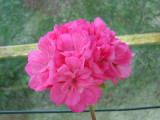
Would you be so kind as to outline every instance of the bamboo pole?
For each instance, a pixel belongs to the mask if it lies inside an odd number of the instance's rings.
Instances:
[[[140,45],[145,44],[160,43],[160,33],[149,33],[147,34],[141,34],[129,35],[117,36],[117,38],[118,38],[122,41],[128,44],[129,45]],[[28,55],[29,52],[33,50],[38,50],[37,44],[24,44],[26,45],[21,45],[5,46],[0,46],[0,58],[11,57],[21,56],[25,56]]]

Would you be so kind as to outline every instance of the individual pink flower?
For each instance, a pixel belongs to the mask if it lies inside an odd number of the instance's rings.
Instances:
[[[117,85],[117,78],[122,80],[129,77],[131,70],[132,53],[129,49],[128,45],[115,38],[115,34],[114,31],[111,31],[102,20],[103,19],[97,17],[94,22],[91,23],[85,20],[80,19],[63,24],[61,24],[59,28],[56,24],[54,30],[49,32],[43,37],[39,41],[38,47],[40,51],[36,50],[29,53],[28,58],[28,63],[25,69],[30,77],[29,84],[30,88],[36,91],[40,91],[50,89],[50,99],[58,105],[65,104],[74,112],[80,112],[84,111],[87,105],[92,105],[96,103],[100,97],[101,91],[100,86],[104,83],[105,79],[110,79],[113,83]]]
[[[50,70],[52,69],[56,69],[51,65],[53,64],[51,60],[54,52],[54,48],[51,42],[47,38],[43,37],[42,36],[38,44],[38,48],[42,51],[35,50],[29,53],[28,58],[28,63],[25,68],[26,71],[31,78],[30,77],[29,84],[30,88],[35,90],[36,91],[42,91],[48,89],[52,87],[52,84],[50,84],[50,81],[52,81],[52,77],[53,75]]]
[[[128,78],[130,74],[131,70],[132,72],[131,67],[132,55],[130,50],[129,49],[128,45],[126,45],[126,44],[119,41],[117,41],[119,42],[110,47],[110,49],[108,53],[108,57],[101,60],[101,62],[99,66],[102,68],[105,74],[106,78],[110,79],[116,86],[118,84],[116,78],[118,78],[122,80],[124,80],[124,78]]]
[[[99,18],[96,18],[93,24],[95,33],[94,33],[96,37],[95,36],[96,45],[94,53],[94,57],[92,61],[94,62],[90,63],[90,66],[94,72],[98,71],[104,74],[104,76],[108,79],[109,79],[116,85],[118,84],[116,79],[118,78],[119,79],[124,80],[124,78],[128,78],[132,70],[131,69],[132,54],[127,44],[124,43],[119,40],[120,39],[115,38],[115,34],[113,30],[112,32],[110,29],[111,28],[105,27],[105,23]]]
[[[72,111],[76,112],[80,112],[84,111],[87,105],[91,105],[97,102],[100,97],[101,93],[101,89],[97,86],[104,82],[104,79],[93,78],[95,77],[93,75],[92,77],[92,72],[89,68],[85,67],[82,69],[80,69],[81,64],[79,59],[76,57],[67,57],[65,61],[67,62],[57,70],[57,73],[54,79],[54,84],[52,88],[51,89],[50,96],[52,101],[56,103],[57,105],[66,104]]]

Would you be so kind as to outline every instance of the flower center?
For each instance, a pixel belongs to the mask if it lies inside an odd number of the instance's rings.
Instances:
[[[72,84],[76,84],[76,82],[77,82],[75,78],[74,78],[72,82]]]
[[[100,59],[100,63],[101,63],[106,59],[102,59],[101,61]]]
[[[119,66],[117,65],[114,63],[113,64],[112,62],[113,66],[117,68]]]

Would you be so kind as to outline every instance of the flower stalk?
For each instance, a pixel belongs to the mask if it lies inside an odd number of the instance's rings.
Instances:
[[[94,113],[93,105],[89,105],[90,114],[92,118],[92,120],[96,120],[95,111]]]

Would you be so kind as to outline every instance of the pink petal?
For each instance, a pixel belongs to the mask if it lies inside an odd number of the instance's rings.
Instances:
[[[60,52],[56,51],[56,53],[54,55],[53,60],[54,64],[58,67],[63,66],[61,65],[65,64],[65,59],[64,54],[63,56]]]
[[[71,87],[72,87],[71,84],[72,86],[72,81],[73,81],[71,77],[70,79],[68,79],[63,83],[62,88],[61,87],[62,92],[67,93],[69,92]]]
[[[33,62],[44,63],[44,60],[42,55],[40,51],[36,50],[34,50],[28,54],[28,62],[32,62],[31,63]]]
[[[132,72],[131,66],[126,67],[122,66],[118,66],[118,68],[120,72],[119,76],[117,77],[124,78],[128,78],[130,74],[131,70]]]
[[[107,54],[106,55],[108,61],[111,61],[115,59],[115,51],[113,46],[111,46]]]
[[[42,51],[44,51],[49,52],[50,50],[49,51],[49,46],[51,46],[51,42],[45,37],[41,37],[38,44],[38,48]]]
[[[92,84],[94,80],[93,78],[89,77],[85,79],[79,79],[78,77],[77,82],[77,84],[81,86],[86,87]]]
[[[55,68],[54,64],[52,59],[48,64],[47,67],[49,71],[48,70],[49,74],[48,79],[48,84],[53,85],[53,81],[54,77],[56,74],[56,66]]]
[[[55,50],[55,43],[52,42],[54,41],[52,41],[46,37],[41,37],[39,43],[38,44],[38,48],[43,52],[41,53],[43,57],[43,63],[48,63],[49,60],[53,57]]]
[[[53,80],[53,82],[54,84],[59,82],[63,82],[67,80],[68,79],[72,78],[73,74],[69,69],[69,67],[65,65],[61,66],[57,71],[57,73],[55,73]]]
[[[76,77],[81,78],[79,79],[84,79],[90,77],[90,76],[92,73],[92,71],[88,68],[86,67],[81,70],[78,70],[76,73]]]
[[[63,64],[60,68],[57,69],[57,73],[62,76],[66,76],[64,77],[68,76],[66,77],[72,77],[73,75],[73,74],[70,70],[70,69],[67,65]]]
[[[38,85],[36,78],[36,76],[32,76],[34,77],[31,77],[29,81],[29,85],[31,89],[35,89]]]
[[[37,86],[37,88],[35,88],[35,90],[36,92],[41,91],[43,91],[51,88],[51,86],[41,87],[43,86]]]
[[[73,71],[79,67],[80,63],[79,58],[75,57],[66,57],[65,60],[66,63],[71,69]]]
[[[83,68],[85,69],[79,70],[76,72],[76,76],[77,84],[81,86],[85,87],[92,84],[93,82],[93,78],[91,76],[92,71],[88,68],[87,67]]]
[[[110,78],[110,82],[111,80],[117,87],[118,83],[117,81],[116,78]]]
[[[44,36],[47,37],[49,39],[53,40],[57,39],[56,38],[55,32],[51,31],[49,32]]]
[[[94,24],[94,25],[97,29],[98,30],[103,30],[101,31],[105,30],[106,26],[106,25],[101,18],[97,17],[96,19],[95,17]]]
[[[116,77],[119,73],[120,75],[120,72],[118,68],[117,67],[119,66],[115,67],[116,66],[111,63],[109,67],[111,67],[109,69],[111,73],[112,71],[112,75],[113,73]]]
[[[57,41],[57,47],[59,50],[66,51],[72,51],[73,49],[73,45],[72,38],[70,34],[62,34]]]
[[[135,56],[135,53],[132,53],[132,56]]]
[[[94,80],[92,84],[93,85],[101,85],[103,82],[104,84],[104,82],[106,78],[104,75],[98,74],[94,74],[91,76],[95,79]]]
[[[25,68],[26,71],[29,76],[32,76],[38,74],[38,73],[42,68],[43,70],[44,65],[40,63],[28,63]]]
[[[74,48],[77,52],[78,51],[80,50],[81,39],[81,35],[77,33],[74,33],[72,36]]]
[[[85,48],[81,50],[84,50],[80,52],[82,53],[79,54],[84,55],[85,59],[89,59],[91,56],[92,52],[89,48]]]
[[[77,58],[79,55],[80,54],[76,51],[65,51],[60,53],[66,57],[76,56]]]
[[[117,87],[118,84],[116,78],[117,77],[112,74],[108,72],[105,72],[106,76],[105,74],[106,78],[107,79],[108,79],[113,82]]]
[[[59,28],[57,24],[55,24],[54,29],[54,31],[53,31],[55,35],[56,40],[61,34],[60,28]]]
[[[91,85],[100,85],[105,82],[104,81],[103,79],[94,79],[94,80]]]
[[[73,106],[77,104],[80,100],[80,95],[76,87],[74,86],[73,85],[69,93],[68,92],[68,96],[66,100],[65,104],[69,106]]]
[[[83,112],[85,110],[86,106],[84,103],[80,102],[75,105],[68,105],[69,109],[73,112]]]
[[[114,31],[110,31],[110,35],[111,39],[114,39],[115,37],[115,32]]]
[[[64,76],[60,76],[57,72],[57,75],[56,73],[53,79],[53,84],[60,83],[61,82],[65,82],[67,78]]]
[[[131,52],[128,47],[129,46],[127,46],[124,44],[120,45],[118,45],[115,50],[116,50],[116,56],[114,62],[115,64],[123,66],[127,66],[131,64],[132,56]]]
[[[46,86],[46,87],[41,86],[39,82],[38,81],[36,76],[34,76],[30,78],[29,83],[30,88],[35,90],[36,91],[42,91],[46,90],[50,88],[50,86]]]
[[[105,75],[107,80],[108,79],[111,80],[115,85],[118,85],[117,80],[116,80],[117,74],[115,73],[115,71],[119,71],[118,68],[114,68],[114,70],[112,68],[114,67],[111,67],[111,65],[109,65],[109,68],[105,71]],[[114,70],[116,70],[114,71]],[[119,73],[118,74],[119,74]]]
[[[103,72],[101,68],[100,70],[100,67],[95,63],[93,63],[91,67],[93,71],[93,73],[102,74]]]
[[[81,52],[85,50],[84,49],[88,46],[89,46],[90,42],[90,38],[86,35],[88,34],[84,32],[85,33],[81,33],[79,30],[79,33],[75,33],[72,35],[73,43],[75,51]],[[88,54],[90,53],[89,51]]]
[[[48,84],[49,70],[47,69],[44,71],[39,73],[37,77],[40,85],[45,86],[49,85]]]
[[[96,103],[100,97],[101,93],[101,89],[97,86],[90,86],[86,88],[85,88],[83,92],[81,94],[81,101],[87,105],[92,105]]]
[[[54,85],[53,85],[52,89],[51,87],[50,96],[51,100],[57,104],[58,105],[64,104],[66,98],[66,94],[61,91],[61,86],[62,88],[63,83],[58,83]]]
[[[60,31],[63,33],[67,33],[68,31],[68,27],[62,24],[60,26]]]

